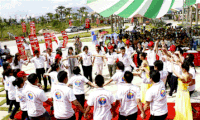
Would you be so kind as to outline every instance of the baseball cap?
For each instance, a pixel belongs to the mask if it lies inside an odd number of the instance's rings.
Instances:
[[[30,75],[28,74],[27,74],[23,71],[21,71],[17,73],[17,77],[22,77]]]
[[[111,44],[108,48],[109,49],[113,49],[114,48]]]
[[[55,59],[62,59],[62,58],[58,53],[55,57]]]
[[[152,47],[154,44],[153,40],[152,42],[151,40],[148,45],[150,47]]]
[[[128,44],[129,46],[130,42],[129,39],[128,41],[127,39],[126,44]]]
[[[171,45],[169,50],[171,51],[175,51],[176,50],[176,46],[175,45]]]

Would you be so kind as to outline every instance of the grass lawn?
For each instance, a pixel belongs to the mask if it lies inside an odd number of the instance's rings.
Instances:
[[[6,99],[5,99],[0,102],[0,106],[1,106],[6,103]]]

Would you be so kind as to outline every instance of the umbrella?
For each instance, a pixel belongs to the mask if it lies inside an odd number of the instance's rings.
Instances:
[[[96,12],[100,14],[100,15],[104,17],[108,17],[113,14],[121,17],[128,18],[132,18],[134,15],[139,14],[145,17],[150,18],[160,18],[166,14],[171,8],[175,8],[179,5],[183,5],[183,0],[87,0],[87,5]],[[200,3],[200,0],[190,0],[190,5],[197,4],[195,3]]]

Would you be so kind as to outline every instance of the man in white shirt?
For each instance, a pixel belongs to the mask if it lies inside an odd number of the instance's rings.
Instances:
[[[150,108],[150,113],[151,115],[149,120],[165,120],[168,114],[167,101],[166,92],[164,83],[160,80],[160,75],[159,71],[155,71],[153,70],[151,71],[150,72],[150,79],[151,83],[153,83],[152,87],[147,90],[145,100],[146,98],[146,101],[144,109],[145,111]]]
[[[145,38],[142,43],[142,46],[145,46],[146,49],[148,47],[148,43]]]
[[[24,41],[23,47],[24,45],[25,49],[27,57],[31,58],[29,57],[31,57],[31,53],[29,45],[29,44],[24,38],[23,42]]]
[[[133,61],[130,56],[126,54],[125,49],[123,46],[121,49],[121,54],[118,54],[117,57],[119,60],[119,61],[123,62],[123,63],[125,67],[125,71],[130,71],[131,73],[132,69],[131,66],[136,70],[137,68],[135,64],[134,65]]]
[[[35,69],[36,69],[36,73],[39,79],[39,83],[41,84],[41,78],[43,78],[45,88],[44,86],[44,89],[46,92],[47,90],[47,81],[46,77],[43,77],[43,76],[45,72],[44,65],[46,63],[44,63],[46,60],[44,56],[41,56],[38,50],[36,50],[34,51],[35,57],[34,57],[29,61],[33,63],[34,63]]]
[[[140,91],[139,87],[136,86],[131,84],[131,83],[133,79],[133,75],[132,73],[127,71],[124,75],[124,81],[127,83],[124,83],[120,89],[118,89],[116,96],[116,103],[115,108],[117,108],[121,103],[121,107],[119,109],[119,120],[136,120],[137,118],[138,111],[137,104],[141,112],[141,115],[143,120],[146,116],[140,99]]]
[[[71,101],[83,114],[85,112],[83,108],[79,102],[77,101],[72,89],[67,86],[66,84],[68,81],[67,72],[63,71],[60,71],[58,74],[58,79],[59,83],[56,85],[54,85],[51,91],[52,96],[54,105],[54,115],[57,120],[65,119],[66,120],[75,120],[75,113],[72,107]]]
[[[47,61],[46,64],[46,72],[47,72],[49,68],[50,68],[54,61],[55,56],[52,54],[52,52],[51,48],[47,48],[46,61]],[[51,78],[52,77],[48,76],[48,80],[51,86]]]
[[[4,45],[4,50],[3,51],[5,55],[10,55],[10,49],[6,47],[8,46],[6,45]]]
[[[142,51],[147,53],[147,60],[151,71],[152,70],[154,69],[154,63],[156,60],[156,55],[158,51],[158,41],[155,42],[155,47],[153,41],[150,41],[148,45],[149,49],[150,50],[144,51]]]
[[[125,50],[127,55],[130,56],[135,52],[133,48],[134,47],[130,47],[130,41],[128,40],[127,39],[126,44]]]
[[[160,78],[164,83],[165,85],[167,77],[168,76],[168,72],[167,71],[163,71],[163,66],[164,66],[162,61],[160,60],[156,60],[154,63],[154,70],[158,70],[160,74]]]
[[[115,101],[115,99],[111,92],[106,90],[103,88],[104,80],[103,76],[101,75],[97,75],[95,79],[95,81],[96,85],[100,88],[97,88],[94,92],[90,93],[89,97],[87,102],[88,106],[84,115],[86,117],[88,112],[90,111],[92,105],[93,107],[94,105],[93,118],[95,120],[110,120],[112,119],[112,115],[110,110],[112,110],[112,111],[114,115],[115,111],[113,104]]]
[[[119,42],[117,46],[118,50],[118,51],[122,48],[120,47],[125,47],[125,45],[123,41],[122,42],[122,38],[119,38]]]
[[[34,119],[34,120],[38,119],[38,120],[40,119],[51,120],[50,116],[43,106],[43,102],[44,102],[49,105],[52,106],[53,106],[52,102],[48,100],[48,99],[45,94],[43,90],[42,90],[37,86],[39,81],[38,82],[38,78],[37,75],[33,73],[28,76],[28,80],[30,84],[25,86],[24,91],[23,89],[23,94],[25,95],[27,103],[27,107],[28,117],[29,115],[30,119]]]

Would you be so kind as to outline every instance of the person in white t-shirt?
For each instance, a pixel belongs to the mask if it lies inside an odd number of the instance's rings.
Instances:
[[[22,64],[26,65],[27,67],[28,64],[29,63],[21,59],[21,54],[20,53],[16,53],[14,59],[12,63],[12,69],[15,70],[21,71],[22,69]]]
[[[133,48],[133,47],[130,46],[130,41],[128,40],[126,41],[126,45],[125,49],[126,53],[128,56],[133,56],[131,55],[135,52]]]
[[[19,104],[20,103],[16,102],[16,89],[14,85],[13,86],[13,82],[17,79],[13,76],[13,72],[14,73],[12,69],[7,69],[5,73],[6,77],[7,77],[6,80],[8,83],[8,97],[10,101],[8,112],[9,113],[12,111],[11,116],[10,114],[10,119],[13,120],[16,113],[19,109]],[[15,105],[15,108],[12,110],[12,106]]]
[[[57,77],[58,73],[60,70],[60,68],[58,64],[56,63],[55,63],[51,65],[51,71],[49,74],[48,72],[44,74],[44,77],[49,76],[51,79],[51,84],[52,82],[51,87],[56,84],[58,83],[58,81]]]
[[[104,58],[102,57],[93,57],[93,60],[92,64],[95,65],[96,69],[96,73],[98,76],[98,74],[102,75],[103,66],[104,60]],[[101,55],[103,55],[103,52],[102,54],[101,49],[99,45],[97,45],[96,48],[96,54]]]
[[[30,61],[32,64],[33,62],[36,70],[36,73],[39,79],[39,83],[41,84],[41,80],[43,77],[44,85],[44,90],[47,91],[47,79],[43,76],[45,72],[44,66],[46,59],[44,56],[41,56],[38,50],[36,50],[34,51],[35,57],[33,57]]]
[[[125,71],[130,71],[131,72],[132,70],[131,65],[135,71],[137,68],[135,64],[134,64],[132,59],[130,58],[132,57],[127,54],[126,53],[125,49],[123,46],[121,49],[121,54],[118,54],[117,57],[119,60],[119,61],[123,62],[123,63],[125,67]]]
[[[115,99],[112,93],[112,92],[109,91],[104,89],[103,87],[104,81],[104,77],[102,75],[98,75],[95,77],[95,81],[96,85],[100,88],[96,88],[96,90],[94,92],[90,93],[89,97],[87,102],[88,106],[86,109],[84,116],[87,120],[87,115],[93,105],[94,107],[93,116],[93,120],[111,120],[112,118],[111,110],[114,115],[112,116],[115,116],[115,111],[113,103],[115,102]]]
[[[142,43],[142,46],[145,46],[146,49],[148,47],[148,43],[145,38]]]
[[[24,42],[23,46],[25,47],[26,55],[26,56],[30,58],[31,57],[31,53],[29,45],[29,44],[25,39],[23,40]]]
[[[80,74],[80,69],[77,65],[75,68],[74,66],[73,72],[74,76],[72,77],[71,78],[68,82],[68,86],[73,85],[73,92],[76,98],[80,104],[84,107],[85,98],[84,87],[84,83],[86,83],[93,87],[97,87],[92,83],[85,77]],[[82,116],[83,115],[81,111],[79,113],[79,120],[81,120]]]
[[[146,98],[146,102],[144,108],[145,111],[150,108],[150,113],[151,115],[149,120],[165,120],[168,114],[167,99],[166,94],[165,85],[160,79],[160,75],[159,71],[155,71],[154,70],[150,71],[150,80],[153,84],[152,87],[147,90],[145,100]]]
[[[52,54],[52,49],[51,48],[47,48],[47,53],[45,57],[46,57],[46,73],[48,70],[54,62],[54,58],[56,57]],[[51,81],[52,81],[50,76],[49,78],[48,76],[48,80],[51,86]]]
[[[21,120],[22,119],[23,120],[27,118],[27,120],[30,120],[28,116],[27,109],[26,99],[24,93],[23,95],[23,90],[25,86],[26,83],[25,82],[23,79],[24,78],[20,76],[20,77],[17,78],[13,83],[13,85],[17,87],[16,92],[16,101],[20,103],[20,108],[22,112]]]
[[[75,113],[72,107],[71,101],[83,114],[85,112],[83,108],[79,102],[77,101],[75,96],[71,88],[69,88],[66,84],[68,81],[67,72],[63,71],[60,71],[58,74],[58,84],[54,85],[51,91],[51,93],[54,105],[54,115],[57,120],[63,120],[61,119],[68,120],[75,120]]]
[[[156,60],[154,63],[154,70],[158,70],[160,74],[160,78],[164,83],[165,85],[167,77],[168,76],[168,72],[167,71],[163,71],[163,66],[164,66],[162,61],[160,60]]]
[[[119,120],[136,120],[137,118],[138,111],[137,104],[141,112],[142,119],[144,119],[146,115],[145,114],[140,98],[140,91],[139,87],[136,86],[131,84],[131,83],[133,79],[133,75],[132,73],[127,71],[124,75],[124,79],[125,83],[122,85],[120,89],[118,89],[116,96],[116,103],[115,105],[116,107],[120,105],[121,103],[121,107],[119,109]]]
[[[44,102],[49,105],[52,106],[53,106],[53,103],[49,100],[48,99],[45,94],[44,91],[37,86],[39,81],[39,80],[36,74],[34,73],[33,73],[28,76],[28,80],[30,84],[27,84],[24,89],[23,92],[24,95],[26,99],[28,116],[31,118],[29,119],[40,119],[51,120],[50,116],[43,106],[43,102]]]
[[[151,71],[152,70],[154,69],[154,63],[156,60],[156,55],[158,51],[158,41],[155,42],[155,46],[153,41],[150,41],[148,45],[149,49],[150,50],[144,51],[142,51],[147,53],[147,60]]]

